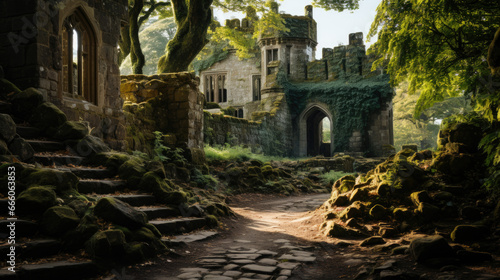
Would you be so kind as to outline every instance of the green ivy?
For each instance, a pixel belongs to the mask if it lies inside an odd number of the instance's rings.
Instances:
[[[333,125],[335,132],[334,151],[344,151],[348,149],[349,143],[349,139],[353,131],[358,130],[366,134],[370,120],[370,115],[378,110],[393,97],[393,90],[389,84],[389,78],[386,74],[364,79],[354,76],[328,82],[302,83],[293,84],[287,81],[281,82],[284,87],[288,104],[294,119],[297,119],[307,105],[313,102],[318,102],[326,104],[333,115]],[[283,76],[278,78],[283,81]]]

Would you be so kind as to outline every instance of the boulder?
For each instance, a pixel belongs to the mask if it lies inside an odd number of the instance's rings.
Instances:
[[[86,248],[87,253],[94,257],[107,258],[117,259],[119,260],[123,258],[125,250],[126,243],[125,234],[121,231],[117,229],[108,229],[110,230],[101,231],[96,233],[91,237],[87,243]]]
[[[27,183],[30,185],[34,184],[39,185],[47,185],[54,186],[57,193],[59,194],[66,191],[73,190],[77,190],[77,185],[79,181],[78,177],[71,172],[60,171],[60,170],[44,168],[31,173],[26,179]]]
[[[355,189],[351,194],[349,200],[350,202],[361,201],[365,200],[368,196],[368,190],[363,188],[357,188],[359,189]]]
[[[0,139],[0,155],[10,155],[11,153],[6,142],[4,140]]]
[[[350,201],[349,196],[345,195],[339,195],[332,201],[331,205],[334,206],[346,206],[348,205]]]
[[[450,143],[459,143],[464,145],[468,148],[473,152],[477,151],[478,144],[482,137],[482,129],[474,125],[467,123],[456,123],[449,132],[449,136],[448,138]]]
[[[430,259],[439,258],[452,258],[456,256],[452,248],[443,237],[438,235],[437,235],[427,237],[417,238],[411,241],[409,249],[409,252],[413,259],[420,263],[424,263]]]
[[[388,218],[387,212],[388,212],[386,208],[383,206],[379,204],[377,204],[371,208],[369,212],[369,215],[373,218],[377,220],[386,219]]]
[[[133,158],[129,160],[124,163],[119,167],[118,172],[119,176],[127,181],[130,186],[134,187],[139,185],[142,178],[145,173],[147,172],[145,168],[145,161],[137,157],[133,157]]]
[[[390,183],[386,181],[382,181],[378,186],[376,190],[377,195],[382,197],[387,196],[391,194],[392,190]]]
[[[62,111],[53,104],[49,102],[45,102],[36,107],[33,113],[29,119],[29,123],[33,126],[43,131],[47,131],[48,134],[51,135],[55,132],[57,128],[67,121],[67,117]]]
[[[332,221],[328,221],[325,225],[325,235],[330,236],[328,237],[343,238],[353,238],[358,237],[365,236],[361,231],[354,229],[350,229]]]
[[[463,250],[459,250],[458,252],[457,250],[457,255],[461,262],[468,264],[480,263],[481,262],[488,261],[492,261],[493,259],[492,255],[488,253],[482,252]]]
[[[424,190],[425,191],[420,191],[411,193],[410,197],[414,205],[418,207],[422,202],[431,203],[432,201],[431,197],[430,197],[428,192]]]
[[[38,186],[34,186],[20,193],[16,200],[17,212],[25,214],[32,216],[39,216],[43,213],[49,208],[57,204],[57,198],[55,193],[52,189],[48,187]]]
[[[44,98],[41,92],[34,88],[28,88],[23,91],[13,95],[10,101],[11,102],[16,116],[18,116],[24,119],[29,119],[32,114],[37,107],[44,102]]]
[[[59,127],[54,135],[54,138],[62,140],[81,139],[88,135],[89,133],[89,124],[88,122],[80,121],[67,121],[64,123]]]
[[[14,138],[16,134],[16,125],[15,123],[9,115],[5,114],[0,114],[0,140],[3,139],[6,143],[10,143]]]
[[[415,211],[426,221],[430,221],[439,218],[441,210],[437,207],[429,203],[423,202],[421,202],[418,206],[417,210]]]
[[[431,165],[431,168],[435,169],[442,173],[452,175],[459,177],[463,177],[466,173],[474,168],[475,162],[473,156],[469,154],[454,154],[443,152],[437,155],[434,159]]]
[[[339,217],[344,220],[347,220],[351,218],[361,218],[363,215],[364,209],[364,205],[358,202],[356,202],[351,205],[352,206],[347,207],[344,211],[343,210],[339,216]]]
[[[132,207],[128,204],[116,199],[109,197],[104,197],[99,200],[94,208],[94,212],[96,216],[100,217],[109,222],[129,228],[134,229],[143,227],[147,222],[147,217],[145,213],[137,210]]]
[[[6,100],[11,98],[11,96],[12,96],[21,92],[21,91],[19,88],[9,81],[5,79],[3,78],[5,77],[0,77],[0,100]]]
[[[112,150],[99,138],[91,135],[87,135],[77,142],[69,141],[69,143],[73,150],[79,155],[84,157],[93,156],[98,154],[110,152]],[[83,134],[83,131],[79,133]]]
[[[42,230],[50,235],[56,236],[60,236],[64,234],[68,231],[74,228],[79,224],[80,220],[76,214],[73,209],[67,206],[55,206],[46,210],[43,215],[41,222],[41,226]]]
[[[353,189],[353,188],[355,184],[355,180],[356,178],[352,175],[347,175],[339,179],[334,183],[333,188],[333,189],[337,189],[340,193],[343,193]]]
[[[23,138],[17,137],[12,140],[8,147],[10,151],[13,155],[17,155],[18,157],[21,161],[25,161],[30,159],[34,157],[35,152],[31,145],[25,140]]]
[[[454,228],[454,229],[450,236],[453,241],[459,243],[471,243],[479,240],[482,239],[487,232],[487,228],[485,226],[477,225],[459,225]]]
[[[413,216],[412,211],[406,208],[395,208],[393,211],[393,215],[396,220],[399,221],[404,221],[409,219]]]
[[[147,227],[143,227],[141,228],[136,230],[132,232],[132,240],[134,241],[141,242],[145,242],[151,245],[158,253],[167,249],[167,248],[158,236],[157,236]]]
[[[370,237],[364,240],[360,243],[360,246],[365,247],[377,245],[384,244],[387,242],[381,237],[379,236],[372,236],[374,237]]]

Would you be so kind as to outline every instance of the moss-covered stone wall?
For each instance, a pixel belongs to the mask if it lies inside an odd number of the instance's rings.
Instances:
[[[262,111],[255,112],[251,117],[255,120],[250,120],[232,117],[221,114],[212,114],[206,111],[204,113],[204,134],[205,143],[211,145],[226,145],[224,144],[249,146],[257,152],[263,152],[270,155],[283,155],[290,156],[293,154],[292,145],[292,125],[290,113],[283,93],[276,98],[263,101],[259,107]]]
[[[129,149],[150,152],[154,138],[153,131],[160,131],[165,135],[164,140],[165,144],[186,149],[192,149],[203,150],[203,106],[204,96],[199,90],[199,79],[189,72],[180,72],[148,76],[144,75],[134,75],[122,76],[121,85],[121,96],[125,100],[124,109],[127,122],[127,140]]]

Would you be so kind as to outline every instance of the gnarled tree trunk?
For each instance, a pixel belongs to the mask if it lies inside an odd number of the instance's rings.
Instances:
[[[158,72],[162,73],[186,71],[189,65],[208,42],[206,37],[208,28],[211,22],[212,16],[212,12],[210,8],[213,0],[172,0],[171,2],[177,27],[177,31],[173,39],[169,41],[166,47],[166,54],[161,57],[158,63]]]
[[[142,70],[145,63],[145,58],[140,45],[139,36],[139,25],[137,20],[141,12],[144,5],[144,0],[136,0],[129,13],[129,17],[130,39],[131,43],[130,48],[130,53],[133,71],[134,74],[142,74],[143,72]]]

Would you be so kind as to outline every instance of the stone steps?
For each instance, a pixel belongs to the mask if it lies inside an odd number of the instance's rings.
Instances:
[[[153,205],[156,203],[156,199],[153,195],[143,194],[135,194],[125,195],[121,194],[123,195],[109,195],[106,197],[111,197],[117,199],[129,204],[129,205],[138,207],[143,206],[148,206]]]
[[[189,234],[181,235],[174,236],[173,238],[165,237],[162,238],[162,241],[169,247],[179,246],[194,242],[196,242],[206,240],[214,237],[218,235],[218,232],[210,231],[200,231]]]
[[[138,210],[144,212],[147,216],[149,220],[159,219],[162,218],[175,217],[179,215],[180,215],[180,210],[172,207],[148,207],[144,208],[142,207],[140,208],[135,208]]]
[[[35,151],[36,152],[53,152],[62,150],[66,150],[66,146],[64,143],[56,141],[38,140],[26,140],[32,147]]]
[[[40,239],[38,240],[34,240],[27,242],[16,242],[15,247],[16,256],[18,256],[24,260],[29,259],[46,257],[58,254],[62,248],[62,244],[60,241],[52,239]],[[10,252],[10,247],[13,245],[7,244],[0,246],[0,254],[4,256]]]
[[[67,155],[36,155],[33,157],[35,162],[39,163],[42,165],[47,166],[51,166],[55,165],[56,166],[75,165],[79,165],[83,162],[85,158],[77,156]]]
[[[80,168],[70,168],[66,169],[66,170],[71,172],[81,179],[103,179],[112,178],[114,175],[114,173],[107,169],[102,169],[90,168],[82,167]]]
[[[34,264],[22,265],[16,275],[18,280],[54,280],[59,279],[63,280],[69,279],[73,280],[80,279],[86,279],[97,276],[100,271],[97,265],[91,261],[75,262],[59,261],[57,262],[51,262],[39,264]]]
[[[127,183],[125,180],[111,180],[89,179],[80,179],[78,187],[78,191],[83,194],[88,194],[92,193],[101,194],[107,194],[122,190],[126,187]]]
[[[193,231],[201,228],[205,226],[206,222],[205,218],[176,218],[178,219],[166,220],[153,220],[148,222],[152,224],[163,234],[161,235],[168,235],[166,236]]]
[[[20,135],[20,137],[27,139],[31,139],[39,137],[41,134],[41,130],[37,128],[28,126],[19,126],[19,124],[16,128],[16,133]]]
[[[38,232],[39,228],[38,224],[34,222],[20,219],[16,219],[18,220],[15,220],[15,226],[16,238],[23,237],[31,237],[35,236]],[[7,237],[9,233],[9,231],[7,227],[12,221],[8,220],[0,220],[0,237],[4,236]]]

